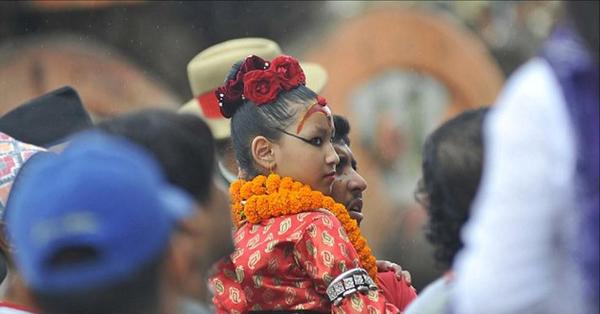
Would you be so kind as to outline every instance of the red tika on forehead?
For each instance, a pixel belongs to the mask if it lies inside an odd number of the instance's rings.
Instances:
[[[317,102],[310,106],[306,113],[299,124],[297,128],[296,134],[299,134],[303,128],[304,125],[307,119],[313,114],[317,112],[321,112],[322,113],[331,120],[332,114],[330,109],[327,105],[327,101],[324,97],[320,96],[317,96]]]
[[[328,104],[326,98],[319,95],[317,97],[317,104],[321,105],[322,106],[326,106]]]

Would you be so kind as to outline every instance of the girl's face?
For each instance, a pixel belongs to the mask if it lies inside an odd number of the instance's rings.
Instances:
[[[314,189],[329,195],[336,174],[335,169],[339,162],[339,158],[333,146],[331,139],[334,133],[331,112],[327,105],[320,104],[315,100],[307,109],[298,111],[295,122],[285,130],[280,130],[283,134],[279,141],[273,144],[273,151],[275,163],[273,171],[282,176],[289,176],[296,180],[309,185]]]

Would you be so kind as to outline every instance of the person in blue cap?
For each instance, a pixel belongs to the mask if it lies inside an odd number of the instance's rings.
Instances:
[[[173,313],[172,309],[174,297],[165,270],[172,234],[179,223],[193,212],[193,202],[190,196],[167,182],[159,165],[146,150],[128,141],[97,132],[87,132],[76,137],[61,155],[48,154],[29,161],[13,185],[6,212],[7,229],[10,242],[15,248],[14,258],[24,280],[43,313],[158,313]]]
[[[178,290],[182,296],[180,313],[210,313],[210,294],[208,290],[208,273],[212,264],[233,251],[229,205],[226,189],[219,178],[215,153],[215,143],[208,124],[194,115],[157,109],[134,112],[102,121],[95,127],[106,132],[123,137],[143,146],[158,160],[169,182],[183,189],[190,194],[199,205],[195,213],[185,220],[183,227],[178,229],[177,240],[172,242],[178,262],[183,267],[171,267],[178,280]]]

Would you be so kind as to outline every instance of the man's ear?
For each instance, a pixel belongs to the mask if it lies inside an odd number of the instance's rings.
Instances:
[[[275,169],[275,160],[273,152],[273,143],[263,136],[258,136],[253,139],[251,145],[251,149],[253,158],[257,165],[264,169],[271,170]]]

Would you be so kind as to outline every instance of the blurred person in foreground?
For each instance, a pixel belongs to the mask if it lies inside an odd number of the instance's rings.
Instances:
[[[180,313],[208,313],[210,301],[207,283],[210,266],[219,259],[231,253],[233,249],[231,234],[231,225],[228,207],[229,203],[226,191],[221,181],[214,176],[216,172],[214,139],[209,128],[205,122],[190,114],[180,114],[163,110],[143,110],[103,121],[96,127],[106,132],[124,137],[143,146],[159,161],[170,183],[183,189],[193,196],[198,205],[194,214],[182,221],[182,228],[178,228],[172,245],[174,249],[174,260],[169,263],[174,267],[169,267],[176,275],[176,283],[185,299],[181,304]]]
[[[256,55],[266,60],[270,60],[282,54],[280,46],[274,41],[264,38],[247,37],[228,40],[211,46],[198,53],[187,65],[188,78],[194,98],[185,103],[178,112],[191,114],[201,118],[208,124],[216,141],[217,163],[220,175],[227,186],[238,178],[238,169],[231,140],[230,120],[225,118],[221,113],[214,91],[223,84],[224,79],[230,71],[232,64],[250,55]],[[323,87],[327,80],[327,73],[320,65],[308,62],[301,62],[305,73],[308,87],[318,93]]]
[[[0,117],[0,255],[0,313],[34,313],[36,306],[21,276],[15,267],[12,252],[14,248],[9,242],[4,231],[6,213],[5,209],[13,183],[17,178],[20,172],[31,158],[50,153],[45,150],[60,150],[66,142],[68,136],[91,126],[91,120],[77,92],[69,86],[64,86],[23,103]]]
[[[509,80],[485,124],[484,135],[486,161],[480,190],[474,203],[471,218],[463,230],[464,248],[457,257],[455,264],[455,294],[452,301],[452,311],[463,314],[495,313],[598,313],[599,289],[599,242],[598,223],[599,215],[599,96],[598,37],[599,5],[597,1],[583,2],[565,2],[569,13],[568,19],[558,26],[544,45],[541,54],[519,69]]]
[[[7,238],[5,232],[5,224],[6,206],[10,191],[17,176],[31,158],[45,151],[43,148],[21,142],[5,134],[0,132],[0,164],[2,169],[0,177],[0,267],[2,282],[0,296],[0,314],[17,313],[23,314],[36,312],[36,306],[21,276],[17,271],[14,264],[12,247]]]
[[[427,238],[435,248],[434,256],[437,263],[445,273],[442,277],[427,286],[407,308],[404,314],[441,314],[446,313],[446,308],[449,301],[452,287],[452,265],[457,252],[463,247],[460,237],[460,230],[468,219],[471,205],[477,191],[481,176],[484,158],[483,154],[482,125],[489,108],[482,108],[463,112],[444,123],[428,136],[423,147],[422,177],[417,188],[417,200],[421,203],[428,213],[429,218],[426,228]]]
[[[363,206],[362,194],[367,188],[367,183],[363,177],[358,173],[358,164],[350,147],[350,141],[349,136],[350,128],[350,124],[347,119],[339,115],[333,115],[333,120],[335,131],[333,139],[333,145],[335,150],[339,157],[339,162],[336,166],[336,176],[331,189],[331,195],[336,201],[345,205],[351,218],[355,219],[359,226],[364,217],[362,212]],[[387,300],[394,305],[402,312],[407,305],[417,297],[415,289],[411,286],[411,282],[410,274],[398,265],[388,261],[378,260],[377,263],[378,270],[377,277],[382,287],[382,291]]]
[[[131,142],[96,132],[76,136],[61,155],[48,154],[30,160],[14,184],[7,206],[7,229],[11,244],[18,248],[14,252],[16,264],[35,300],[44,313],[141,313],[173,313],[175,295],[167,277],[166,270],[172,233],[182,219],[192,214],[193,201],[187,193],[167,183],[157,162],[141,147]]]

